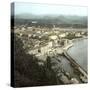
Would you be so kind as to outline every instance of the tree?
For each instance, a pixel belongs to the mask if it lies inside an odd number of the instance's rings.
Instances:
[[[15,62],[14,60],[15,67],[15,71],[14,69],[15,75],[15,87],[26,86],[30,86],[45,85],[51,85],[55,83],[51,81],[53,80],[48,79],[48,76],[46,74],[47,70],[45,68],[47,67],[38,65],[38,60],[35,56],[28,54],[27,55],[24,48],[23,50],[23,44],[20,38],[15,34],[14,35],[14,54]]]

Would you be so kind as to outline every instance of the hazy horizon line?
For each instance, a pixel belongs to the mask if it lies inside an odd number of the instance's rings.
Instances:
[[[69,15],[63,14],[39,14],[27,13],[21,13],[17,14],[11,14],[11,16],[15,15],[13,16],[22,15],[28,15],[41,16],[57,16],[55,17],[62,16],[72,16],[83,17],[87,17],[89,15],[74,15],[76,14],[71,15],[67,14]]]

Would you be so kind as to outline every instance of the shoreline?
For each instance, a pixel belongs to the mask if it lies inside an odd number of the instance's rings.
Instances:
[[[70,55],[69,55],[67,51],[72,47],[67,48],[65,51],[64,49],[64,54],[66,58],[70,61],[71,65],[72,63],[76,69],[86,77],[87,77],[87,71],[83,69],[83,67],[78,63],[77,63],[75,58],[74,58]],[[78,39],[80,40],[89,39],[87,38],[80,38],[82,39]],[[75,39],[75,41],[76,41],[76,40]]]

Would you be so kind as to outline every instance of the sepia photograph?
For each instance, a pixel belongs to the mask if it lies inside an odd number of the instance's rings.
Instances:
[[[14,87],[27,87],[42,86],[61,85],[82,84],[87,84],[88,82],[88,8],[85,6],[79,6],[52,4],[41,4],[37,3],[19,2],[13,2],[15,3],[11,3],[11,50],[11,86]]]

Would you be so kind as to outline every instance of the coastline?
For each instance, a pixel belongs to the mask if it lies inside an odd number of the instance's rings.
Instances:
[[[65,50],[64,51],[64,55],[70,62],[76,69],[86,77],[87,77],[87,71],[83,69],[83,67],[77,62],[75,61],[77,61],[76,58],[75,58],[67,52],[69,49],[73,47],[73,45],[69,47]],[[86,39],[88,38],[80,38],[79,41]],[[75,39],[74,41],[76,41]],[[78,39],[77,38],[77,40],[78,40]]]

